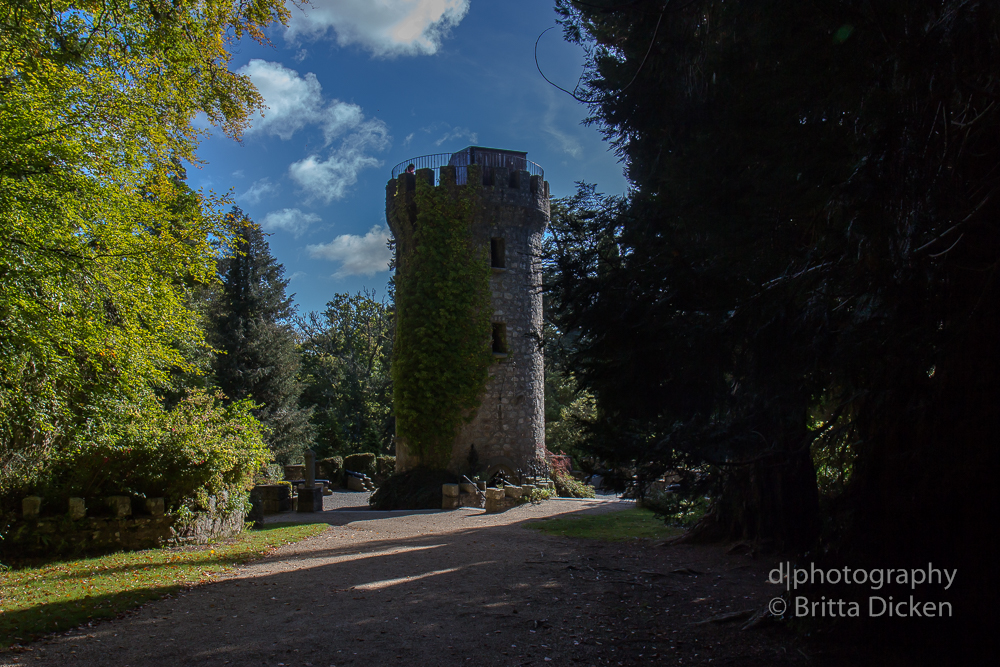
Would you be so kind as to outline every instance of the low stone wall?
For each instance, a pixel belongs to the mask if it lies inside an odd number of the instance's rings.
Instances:
[[[262,514],[273,514],[294,509],[294,502],[292,496],[292,484],[288,482],[275,484],[256,485],[251,492],[251,500],[259,500]]]
[[[115,510],[112,516],[83,517],[71,499],[68,514],[52,516],[40,516],[35,512],[23,512],[21,516],[10,516],[0,523],[3,535],[0,545],[0,554],[6,557],[24,557],[104,553],[112,551],[152,548],[164,545],[203,544],[212,540],[236,536],[243,530],[246,517],[243,511],[215,511],[199,513],[184,518],[163,513],[163,499],[151,499],[145,506],[153,511],[136,516],[131,515],[130,498],[123,496],[106,499],[106,504]],[[35,504],[32,499],[26,499],[25,509],[30,509]]]
[[[492,513],[504,511],[527,501],[532,490],[536,488],[548,488],[548,484],[542,485],[506,486],[502,488],[495,488],[477,489],[476,485],[468,483],[442,485],[442,509],[449,510],[464,507],[474,507],[483,508],[488,513]]]

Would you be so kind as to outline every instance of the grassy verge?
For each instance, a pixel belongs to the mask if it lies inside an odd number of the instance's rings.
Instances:
[[[649,509],[628,509],[602,514],[548,519],[527,523],[526,527],[557,536],[595,539],[607,541],[626,541],[636,539],[662,539],[680,534],[683,530],[667,526]]]
[[[0,573],[0,649],[50,633],[74,628],[90,620],[114,617],[122,612],[179,590],[208,580],[234,566],[263,555],[277,546],[294,542],[316,534],[327,528],[325,524],[295,525],[272,524],[262,529],[249,531],[236,538],[215,544],[192,547],[164,548],[133,552],[122,552],[104,556],[18,568]]]

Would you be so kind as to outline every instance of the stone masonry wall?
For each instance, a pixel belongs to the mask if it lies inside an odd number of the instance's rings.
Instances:
[[[544,424],[544,367],[542,349],[541,247],[543,234],[549,219],[549,200],[548,183],[523,171],[511,173],[501,167],[492,170],[492,183],[483,186],[481,210],[477,211],[471,224],[472,237],[489,253],[491,238],[504,239],[505,268],[493,270],[490,282],[493,313],[490,321],[506,325],[507,356],[497,359],[490,369],[490,376],[481,404],[472,421],[461,427],[454,443],[449,468],[454,472],[467,473],[470,446],[475,445],[480,463],[491,473],[500,468],[516,473],[545,461]],[[429,170],[419,170],[416,177],[403,175],[387,185],[387,208],[391,210],[397,188],[410,188],[407,178],[433,178]],[[406,469],[406,454],[397,442],[397,470]],[[443,167],[441,180],[445,183],[455,177]],[[470,167],[469,178],[475,178],[479,168]],[[397,246],[397,253],[406,252],[408,248]]]
[[[17,520],[8,525],[4,539],[0,543],[0,554],[19,557],[43,555],[97,553],[126,549],[131,550],[152,548],[164,545],[201,544],[238,535],[244,528],[245,515],[241,510],[228,513],[199,514],[184,522],[174,516],[102,517],[88,517],[74,520],[64,516]]]

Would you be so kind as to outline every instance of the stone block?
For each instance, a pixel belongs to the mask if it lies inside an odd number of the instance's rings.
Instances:
[[[148,513],[154,516],[163,516],[165,513],[165,499],[161,497],[155,498],[145,498],[145,508]]]
[[[523,492],[521,487],[515,486],[505,486],[504,489],[506,497],[510,498],[517,499],[521,498]]]
[[[77,497],[72,497],[68,499],[68,515],[71,519],[76,520],[82,519],[86,516],[85,499]]]
[[[293,502],[291,496],[291,487],[287,484],[271,484],[267,485],[256,485],[252,490],[251,494],[260,498],[264,514],[271,514],[294,509]]]
[[[461,507],[468,507],[483,508],[485,505],[484,495],[480,494],[461,494],[458,500]]]
[[[121,518],[122,517],[126,517],[131,515],[131,499],[127,496],[113,496],[105,498],[105,503],[111,511],[113,516]]]
[[[530,495],[531,491],[532,491],[537,487],[533,484],[525,484],[521,486],[523,495]]]
[[[475,484],[471,483],[461,483],[459,485],[461,493],[476,494],[478,495],[478,488]]]
[[[297,504],[297,512],[318,512],[323,510],[323,495],[321,486],[315,486],[311,487],[305,487],[299,490]]]
[[[42,502],[42,498],[39,496],[28,496],[22,500],[22,516],[26,519],[37,519],[39,516]]]
[[[284,506],[286,503],[290,505],[291,500],[283,501],[267,499],[262,499],[261,503],[263,514],[273,514],[291,509],[290,506]]]
[[[460,494],[460,485],[458,484],[447,483],[442,485],[442,495],[446,497],[452,497],[457,498]]]
[[[367,490],[365,486],[363,481],[359,478],[349,475],[346,477],[348,490],[361,492]]]
[[[478,481],[477,486],[481,491],[485,491],[487,487],[487,483],[485,482],[479,482]]]
[[[485,492],[486,496],[485,503],[485,511],[488,513],[494,513],[502,511],[507,508],[503,502],[505,495],[503,488],[487,488]]]
[[[288,465],[284,466],[285,479],[289,481],[305,480],[306,465],[302,464],[297,464],[295,465]]]
[[[447,510],[458,509],[461,505],[461,499],[457,496],[443,496],[442,501],[442,509]]]
[[[278,501],[286,499],[290,496],[291,487],[286,484],[270,484],[268,485],[257,485],[253,488],[252,493],[259,496],[264,500]]]

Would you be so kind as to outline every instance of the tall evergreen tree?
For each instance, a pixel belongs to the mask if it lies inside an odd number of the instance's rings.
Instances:
[[[694,0],[682,3],[622,3],[615,0],[559,0],[568,36],[590,46],[590,72],[578,94],[624,159],[633,188],[626,209],[599,223],[570,218],[556,247],[581,251],[562,253],[559,289],[563,328],[577,333],[580,376],[597,393],[604,416],[629,433],[644,435],[644,457],[668,461],[678,450],[718,464],[725,482],[716,515],[732,536],[772,538],[795,547],[810,545],[820,518],[815,465],[839,467],[846,491],[831,504],[848,510],[831,517],[833,544],[862,558],[899,562],[951,561],[968,573],[963,620],[950,627],[957,637],[991,618],[993,573],[981,555],[978,524],[996,519],[997,499],[987,492],[998,457],[990,438],[1000,392],[1000,356],[994,351],[1000,324],[998,205],[1000,144],[1000,77],[1000,4],[973,0]]]
[[[291,321],[294,311],[291,298],[286,295],[287,280],[283,278],[284,268],[273,259],[264,234],[237,206],[229,214],[239,226],[237,250],[232,256],[220,260],[218,269],[222,285],[213,309],[211,341],[218,352],[213,365],[216,383],[231,401],[249,397],[258,404],[256,415],[270,430],[266,439],[277,460],[286,462],[310,444],[309,410],[300,409],[298,402],[302,389],[298,376],[300,361],[295,334]]]

